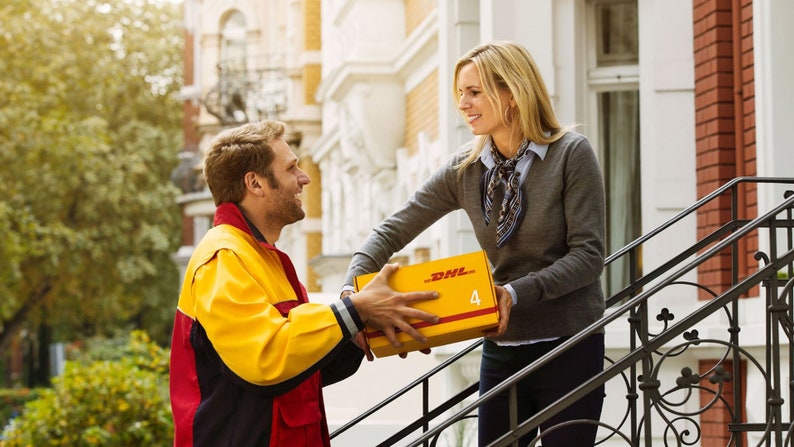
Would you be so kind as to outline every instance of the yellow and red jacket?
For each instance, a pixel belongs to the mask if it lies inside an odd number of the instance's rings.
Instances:
[[[364,353],[350,341],[363,326],[349,298],[330,304],[311,304],[288,256],[263,240],[258,240],[237,206],[226,202],[216,209],[214,226],[197,246],[188,265],[177,308],[172,339],[170,374],[171,403],[175,426],[175,446],[330,446],[321,388],[354,374],[361,362]]]

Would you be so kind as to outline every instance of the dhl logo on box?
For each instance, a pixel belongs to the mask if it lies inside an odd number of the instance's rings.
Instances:
[[[434,290],[439,292],[439,299],[416,303],[414,307],[439,316],[439,323],[433,324],[417,320],[410,321],[412,325],[428,339],[426,343],[421,343],[404,333],[397,333],[398,340],[404,344],[399,348],[394,348],[382,332],[368,327],[365,331],[370,348],[377,357],[381,357],[433,347],[480,337],[484,331],[498,326],[498,308],[495,297],[490,267],[484,250],[418,264],[401,267],[390,277],[390,287],[401,292]],[[355,287],[358,292],[377,274],[373,273],[355,277]]]

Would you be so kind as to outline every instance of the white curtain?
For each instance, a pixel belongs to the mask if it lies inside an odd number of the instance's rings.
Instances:
[[[641,235],[640,189],[639,104],[639,92],[635,90],[601,92],[601,108],[604,162],[606,192],[607,196],[607,242],[608,254],[613,253]],[[626,286],[630,280],[628,257],[623,258],[607,266],[605,289],[610,296]]]

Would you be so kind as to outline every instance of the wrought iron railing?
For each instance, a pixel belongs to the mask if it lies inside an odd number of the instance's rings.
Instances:
[[[288,104],[288,82],[284,57],[278,54],[222,59],[217,65],[218,83],[207,92],[203,102],[208,112],[218,118],[222,125],[230,125],[256,121],[264,119],[278,119],[279,115],[286,111]]]
[[[431,409],[429,404],[430,386],[430,379],[457,362],[482,344],[482,339],[463,349],[445,361],[384,400],[337,429],[331,435],[332,439],[365,420],[383,408],[400,398],[405,397],[411,391],[421,386],[422,402],[422,414],[415,420],[388,438],[378,443],[377,447],[391,446],[420,429],[427,433],[429,429],[429,423],[442,414],[454,408],[466,398],[476,392],[478,388],[478,383],[470,385],[436,407]],[[433,446],[438,438],[437,435],[433,441]]]
[[[636,240],[608,258],[607,264],[628,256],[630,276],[628,285],[607,300],[608,311],[603,319],[591,325],[495,388],[464,405],[465,400],[477,392],[476,382],[433,410],[428,409],[427,379],[453,364],[481,344],[479,340],[440,366],[333,433],[332,438],[360,423],[377,410],[405,395],[416,386],[423,385],[423,414],[402,430],[378,445],[435,446],[444,430],[473,416],[480,405],[503,391],[515,395],[516,383],[589,336],[605,329],[612,330],[624,319],[628,323],[625,353],[619,358],[606,358],[604,371],[526,421],[514,421],[509,432],[490,446],[517,445],[517,440],[589,392],[601,386],[625,388],[625,394],[609,393],[605,407],[625,409],[616,421],[574,421],[568,422],[599,425],[599,444],[641,446],[672,445],[698,445],[704,438],[700,416],[714,408],[724,408],[730,418],[721,428],[729,446],[762,445],[794,445],[792,423],[783,419],[794,412],[788,378],[794,378],[793,358],[794,316],[792,293],[794,286],[794,217],[794,193],[787,191],[776,207],[752,220],[741,219],[738,207],[740,188],[747,185],[773,184],[794,185],[792,178],[736,178],[680,213],[658,228]],[[644,244],[669,234],[675,224],[695,215],[697,211],[725,199],[726,195],[730,198],[731,213],[728,220],[668,261],[646,273],[641,273],[639,253]],[[754,349],[741,345],[740,332],[749,310],[741,298],[760,288],[765,292],[758,299],[764,302],[763,341]],[[731,285],[721,292],[688,279],[703,263],[727,254],[731,261]],[[677,321],[667,301],[673,287],[695,288],[710,298],[697,301],[699,307]],[[674,378],[669,375],[676,367],[664,367],[692,349],[708,350],[716,360],[708,367],[683,366]],[[760,266],[745,277],[741,277],[739,257],[746,255],[741,248],[748,238],[754,238],[760,249],[754,255]],[[763,387],[764,396],[745,399],[747,374],[752,374]],[[759,421],[749,421],[745,409],[748,402],[760,402],[764,413]],[[712,334],[707,338],[700,335],[698,325],[708,323]],[[715,333],[712,319],[724,326],[724,334]],[[406,438],[420,429],[422,435],[405,443]],[[616,396],[626,400],[623,405],[609,400]],[[542,433],[530,445],[536,445],[542,440]]]

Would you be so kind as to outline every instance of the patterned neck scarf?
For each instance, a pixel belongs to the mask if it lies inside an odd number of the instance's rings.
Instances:
[[[515,169],[518,162],[526,155],[529,144],[529,140],[524,140],[513,158],[507,159],[502,156],[493,144],[491,144],[491,154],[495,165],[484,173],[481,183],[483,201],[482,206],[486,226],[490,224],[490,216],[493,206],[494,192],[505,182],[504,195],[498,217],[496,236],[497,248],[501,247],[511,238],[512,234],[523,218],[524,212],[522,193],[519,187],[519,172]]]

